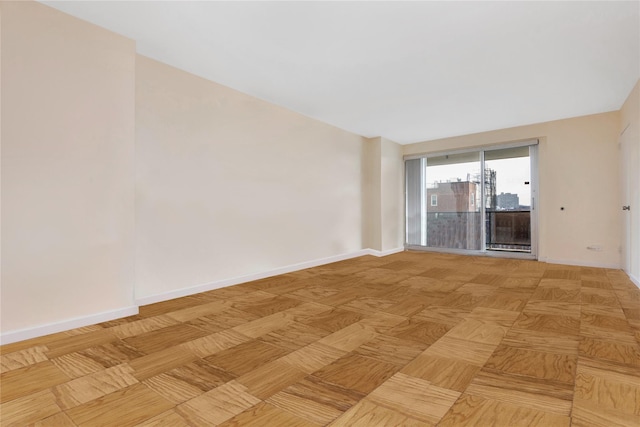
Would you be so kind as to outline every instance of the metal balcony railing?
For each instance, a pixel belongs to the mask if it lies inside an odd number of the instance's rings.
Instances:
[[[481,212],[427,212],[427,246],[456,249],[480,250],[482,245],[481,238]],[[486,249],[493,250],[505,250],[525,252],[530,252],[531,248],[530,210],[507,211],[497,210],[487,210],[485,215]]]

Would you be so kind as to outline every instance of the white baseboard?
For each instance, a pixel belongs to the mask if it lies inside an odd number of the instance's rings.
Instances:
[[[601,268],[614,269],[620,269],[620,265],[616,264],[612,264],[593,262],[578,261],[574,260],[558,259],[539,257],[537,261],[544,262],[554,264],[560,264],[576,266],[589,267]]]
[[[376,250],[372,249],[367,249],[364,251],[368,251],[368,254],[379,257],[381,257],[397,253],[402,252],[404,251],[404,247],[398,247],[400,248],[395,248],[387,250],[381,251]]]
[[[211,282],[157,294],[136,298],[136,302],[139,306],[146,305],[186,296],[209,291],[261,279],[327,264],[366,255],[372,255],[380,257],[395,253],[403,250],[403,247],[386,251],[380,251],[369,249],[363,249],[358,251],[314,260],[282,267],[262,272]]]
[[[639,288],[640,288],[640,279],[631,274],[627,272],[626,273],[632,282]]]
[[[132,315],[138,314],[138,306],[130,306],[124,308],[103,312],[86,316],[74,318],[62,321],[50,323],[33,327],[7,332],[0,334],[0,345],[3,345],[51,334],[104,322]]]

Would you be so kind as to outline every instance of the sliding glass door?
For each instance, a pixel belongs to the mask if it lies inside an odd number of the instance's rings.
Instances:
[[[534,169],[536,144],[466,152],[460,152],[415,158],[406,160],[406,245],[410,248],[441,250],[457,252],[488,253],[509,252],[535,256],[535,220],[533,212],[535,196]]]
[[[487,151],[484,154],[485,175],[490,183],[486,186],[491,192],[485,205],[486,240],[485,245],[486,250],[499,251],[531,252],[531,163],[529,152],[529,147],[518,147],[499,150]]]

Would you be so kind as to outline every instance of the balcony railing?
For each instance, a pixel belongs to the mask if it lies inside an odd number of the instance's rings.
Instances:
[[[481,250],[481,212],[427,212],[427,247],[435,247],[456,249]],[[486,211],[485,221],[486,239],[486,250],[503,250],[525,252],[530,252],[531,248],[530,210],[508,211],[493,211]]]
[[[520,210],[516,211],[486,211],[486,241],[487,249],[500,250],[513,250],[530,252],[531,248],[531,223],[529,210]]]

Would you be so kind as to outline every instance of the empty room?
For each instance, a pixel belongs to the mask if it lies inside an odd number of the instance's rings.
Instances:
[[[473,2],[455,1],[396,2],[36,1],[0,1],[0,426],[279,426],[640,426],[640,1]]]

